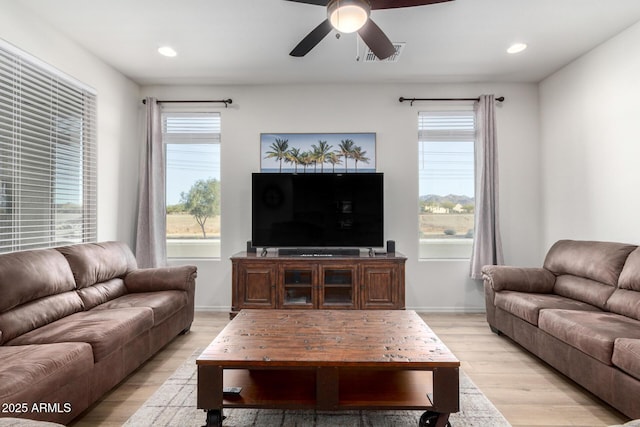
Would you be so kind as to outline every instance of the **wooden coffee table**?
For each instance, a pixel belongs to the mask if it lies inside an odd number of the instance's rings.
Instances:
[[[339,410],[379,409],[426,410],[420,419],[420,426],[446,426],[450,413],[459,411],[459,361],[414,311],[394,310],[242,310],[224,329],[197,359],[198,376],[197,407],[207,411],[206,426],[222,426],[223,408],[253,408]],[[234,393],[229,387],[242,388]]]

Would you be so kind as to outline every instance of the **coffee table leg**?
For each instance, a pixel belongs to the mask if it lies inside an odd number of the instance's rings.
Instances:
[[[206,427],[221,427],[223,418],[222,412],[223,394],[223,371],[222,367],[213,365],[198,365],[197,393],[197,407],[206,411]]]
[[[450,413],[459,411],[459,368],[435,368],[433,371],[433,409],[439,413]]]

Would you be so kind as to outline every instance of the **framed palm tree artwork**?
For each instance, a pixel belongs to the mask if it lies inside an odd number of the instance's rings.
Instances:
[[[376,133],[262,133],[260,140],[261,172],[282,173],[369,173],[376,171]]]

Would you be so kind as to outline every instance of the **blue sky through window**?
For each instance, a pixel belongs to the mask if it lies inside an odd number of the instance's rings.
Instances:
[[[183,192],[188,192],[191,187],[197,180],[214,178],[220,181],[220,144],[183,144],[166,144],[166,162],[167,166],[166,175],[166,201],[167,205],[171,205],[180,203],[180,194]]]
[[[474,197],[474,144],[471,140],[467,142],[449,141],[442,142],[432,141],[421,141],[419,152],[419,195],[424,196],[432,194],[443,196],[451,194]]]

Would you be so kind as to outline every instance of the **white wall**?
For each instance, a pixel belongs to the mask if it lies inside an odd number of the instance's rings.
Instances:
[[[377,170],[385,173],[385,239],[395,239],[397,250],[408,256],[406,272],[406,304],[408,308],[430,311],[482,311],[484,306],[481,283],[468,279],[468,261],[417,261],[418,230],[417,113],[425,104],[398,103],[398,97],[475,97],[483,93],[493,93],[507,97],[505,102],[497,107],[501,186],[502,229],[507,263],[521,265],[540,265],[540,208],[537,86],[524,84],[413,85],[286,85],[282,86],[142,87],[143,96],[154,96],[160,99],[211,99],[232,98],[234,103],[225,109],[222,105],[218,110],[222,113],[222,258],[218,261],[193,261],[199,268],[196,304],[199,308],[226,310],[230,305],[231,264],[228,259],[233,253],[244,250],[246,241],[251,239],[250,196],[250,175],[260,168],[259,137],[262,132],[375,132],[377,143]]]
[[[542,164],[542,177],[544,197],[542,229],[544,233],[543,245],[545,249],[558,239],[565,238],[617,241],[640,244],[640,225],[638,221],[640,181],[640,55],[640,22],[613,38],[546,79],[540,85]]]
[[[81,48],[21,7],[20,2],[9,0],[0,0],[0,38],[60,70],[66,74],[97,90],[98,190],[98,240],[120,240],[132,245],[135,234],[135,217],[137,194],[137,174],[140,136],[138,127],[140,98],[138,86],[118,72]]]

